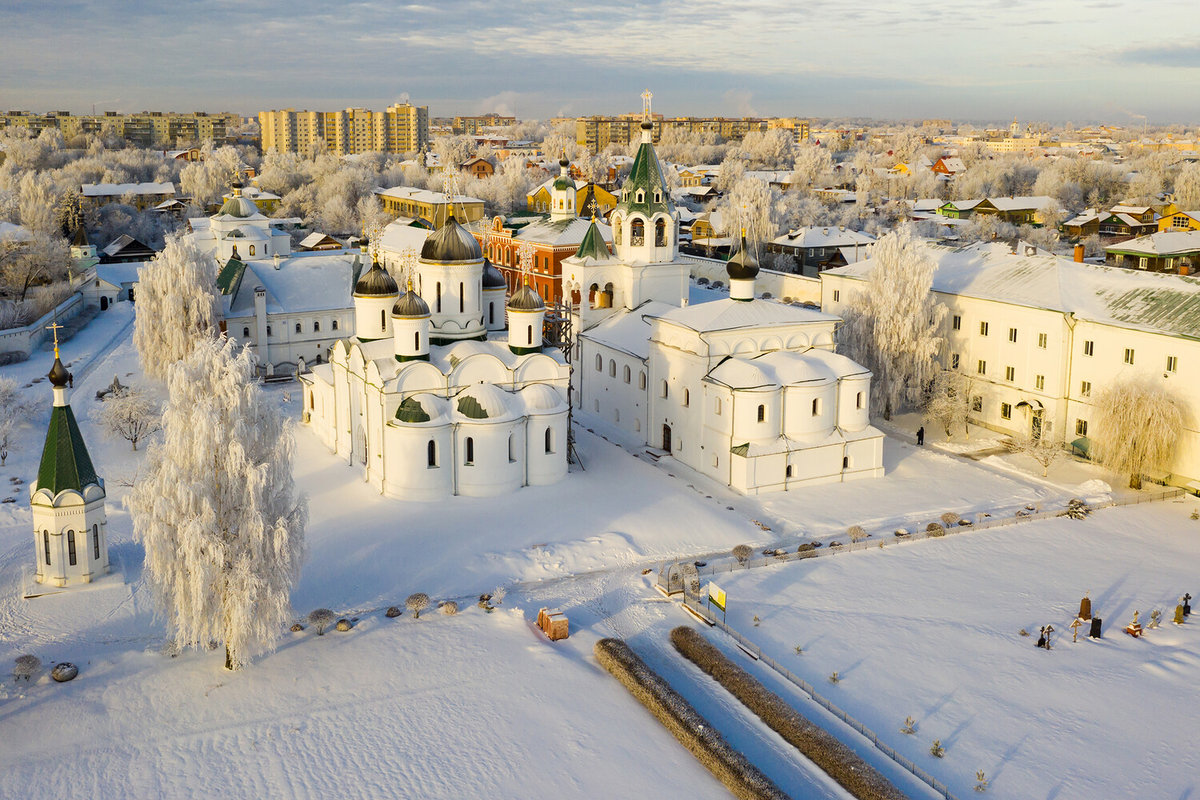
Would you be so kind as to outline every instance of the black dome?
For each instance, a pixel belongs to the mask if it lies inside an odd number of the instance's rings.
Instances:
[[[359,278],[354,288],[354,295],[363,297],[376,296],[390,296],[398,294],[398,285],[392,276],[382,269],[378,262],[374,262],[371,268]]]
[[[392,309],[392,316],[396,318],[424,318],[430,316],[430,309],[423,299],[411,289],[411,282],[408,291],[399,298]]]
[[[727,262],[727,272],[731,280],[753,280],[759,272],[759,265],[743,236],[740,250]]]
[[[66,386],[70,378],[70,374],[66,369],[57,355],[51,370],[48,375],[49,380],[52,385],[60,388]]]
[[[527,284],[522,286],[519,290],[512,295],[507,304],[508,310],[523,311],[541,311],[545,309],[545,304],[541,297]]]
[[[475,237],[459,224],[452,214],[442,227],[428,237],[422,247],[421,260],[446,263],[451,262],[462,262],[478,260],[483,257],[481,248]]]
[[[484,269],[482,279],[482,289],[486,289],[507,288],[507,283],[503,275],[490,261],[485,258],[484,263]]]

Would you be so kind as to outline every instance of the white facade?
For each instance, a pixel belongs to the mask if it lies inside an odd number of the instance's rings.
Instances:
[[[972,405],[969,422],[1012,435],[1045,434],[1085,451],[1093,431],[1091,398],[1120,375],[1141,374],[1168,385],[1189,409],[1170,474],[1151,476],[1181,485],[1200,478],[1200,405],[1194,388],[1200,384],[1200,280],[1175,275],[1151,274],[1078,263],[1022,245],[1015,254],[1007,245],[988,243],[957,249],[928,245],[928,252],[938,263],[932,290],[948,310],[942,334],[947,341],[940,355],[941,365],[969,378]],[[874,263],[869,260],[822,273],[822,308],[836,314],[865,285]]]

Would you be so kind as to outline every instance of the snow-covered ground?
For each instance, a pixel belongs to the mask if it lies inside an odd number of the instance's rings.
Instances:
[[[1006,798],[1188,798],[1200,790],[1200,754],[1195,746],[1195,709],[1200,703],[1200,615],[1180,628],[1168,622],[1182,593],[1200,594],[1200,522],[1188,518],[1196,499],[1101,510],[1083,522],[1062,518],[920,542],[909,546],[730,573],[716,578],[729,595],[727,622],[964,798],[980,769],[990,779],[989,795]],[[1104,640],[1072,642],[1069,625],[1086,591],[1104,625]],[[1164,611],[1164,624],[1137,640],[1122,632],[1136,609],[1145,625],[1153,609]],[[1052,651],[1035,648],[1041,626],[1055,627]],[[898,731],[908,714],[916,719],[916,736]],[[934,738],[947,747],[944,760],[928,754]],[[827,678],[836,670],[841,680],[835,687]]]

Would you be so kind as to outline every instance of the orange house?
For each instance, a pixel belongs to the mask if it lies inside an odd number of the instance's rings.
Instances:
[[[524,226],[522,217],[509,217],[510,226],[506,226],[502,217],[496,217],[483,233],[475,233],[485,255],[506,278],[510,295],[522,285],[524,274],[521,267],[520,249],[527,243],[532,247],[532,266],[527,270],[529,283],[547,304],[562,301],[562,260],[576,253],[590,226],[590,220],[578,217],[556,221],[540,217],[524,218],[533,220]],[[601,231],[611,250],[611,232],[607,225],[600,224]]]

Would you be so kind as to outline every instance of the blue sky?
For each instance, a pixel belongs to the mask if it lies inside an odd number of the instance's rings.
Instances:
[[[834,0],[660,0],[566,3],[548,0],[385,2],[252,2],[248,0],[103,0],[75,2],[1,0],[4,67],[0,80],[0,109],[120,110],[227,110],[248,114],[269,108],[335,109],[353,105],[379,108],[406,97],[438,116],[498,110],[525,118],[636,110],[644,87],[655,92],[655,110],[671,115],[773,115],[1064,121],[1127,124],[1200,122],[1200,43],[1200,3],[1153,3],[1139,0],[983,0],[969,3]]]

